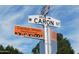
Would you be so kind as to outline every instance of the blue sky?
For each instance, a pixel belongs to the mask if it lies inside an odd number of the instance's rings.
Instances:
[[[40,25],[30,24],[26,21],[28,21],[28,16],[31,15],[38,15],[40,12],[43,6],[41,5],[33,5],[35,6],[31,5],[33,6],[29,5],[28,6],[26,5],[27,6],[20,5],[16,6],[18,5],[12,6],[12,5],[10,6],[6,5],[4,6],[0,6],[0,44],[2,44],[6,47],[7,45],[11,45],[14,46],[14,47],[19,49],[19,50],[24,52],[25,53],[32,53],[31,50],[35,47],[37,43],[39,43],[40,40],[27,38],[22,37],[18,36],[16,36],[13,34],[14,26],[16,25],[27,26],[25,27],[31,26],[36,28],[40,27],[38,28],[42,28],[42,26]],[[64,36],[65,37],[67,37],[70,42],[72,47],[75,51],[75,53],[78,53],[79,51],[79,26],[78,28],[79,24],[79,6],[76,5],[76,6],[71,5],[73,6],[67,5],[69,6],[61,5],[57,5],[55,6],[51,6],[50,11],[48,15],[49,16],[50,16],[59,20],[61,20],[61,28],[55,28],[55,31],[62,33]]]

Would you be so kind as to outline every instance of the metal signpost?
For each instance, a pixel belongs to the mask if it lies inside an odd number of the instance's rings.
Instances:
[[[50,28],[48,27],[52,26],[56,27],[60,27],[60,21],[51,17],[45,15],[49,14],[48,13],[50,6],[44,6],[42,12],[41,10],[41,14],[39,15],[32,15],[28,17],[28,23],[31,23],[40,24],[44,26],[44,32],[45,46],[45,53],[47,54],[51,54],[51,45],[50,32]]]

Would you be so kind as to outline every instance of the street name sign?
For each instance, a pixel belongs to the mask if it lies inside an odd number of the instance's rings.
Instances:
[[[30,15],[32,16],[28,16],[28,23],[32,23],[39,24],[43,24],[41,25],[47,24],[49,26],[60,27],[60,21],[51,17],[47,16],[46,17],[45,19],[43,15]]]

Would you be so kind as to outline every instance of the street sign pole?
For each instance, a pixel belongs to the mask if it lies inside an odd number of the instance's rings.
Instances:
[[[47,25],[44,25],[44,33],[45,45],[45,54],[48,54],[49,53],[48,48],[48,36],[47,38],[48,33],[46,32],[48,32]]]
[[[51,40],[50,36],[51,36],[50,32],[50,28],[48,26],[48,48],[49,52],[48,50],[49,54],[51,54]]]
[[[51,54],[51,42],[50,33],[50,29],[48,25],[46,24],[44,24],[44,33],[45,45],[45,54]]]
[[[44,24],[44,33],[45,39],[44,37],[45,41],[45,54],[51,54],[51,45],[50,36],[50,32],[49,34],[50,29],[48,25],[49,24]],[[48,13],[48,11],[50,7],[49,6],[45,6],[44,9],[45,10],[42,10],[41,14],[45,16],[44,17],[46,20],[46,16]],[[42,13],[43,13],[44,14],[42,14]]]

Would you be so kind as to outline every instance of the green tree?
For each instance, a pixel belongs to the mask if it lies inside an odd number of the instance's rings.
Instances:
[[[4,48],[1,44],[0,46],[0,51],[3,50],[4,50]]]
[[[39,44],[37,44],[35,48],[33,48],[32,52],[35,54],[39,54],[40,53],[39,50]]]
[[[14,48],[13,47],[8,45],[5,50],[9,52],[7,53],[9,53],[13,54],[14,52]]]
[[[8,46],[4,48],[1,44],[0,47],[0,54],[22,54],[22,52],[21,52],[17,49],[12,46],[8,45]]]
[[[57,54],[73,54],[74,52],[74,51],[71,46],[70,43],[67,38],[63,38],[63,35],[59,33],[57,35]]]
[[[16,53],[20,54],[24,54],[21,52],[16,48],[14,50],[14,54],[18,54]]]
[[[4,53],[4,48],[1,44],[0,47],[0,54]]]
[[[13,48],[13,46],[9,46],[9,44],[6,48],[6,51],[8,51],[10,55],[11,54],[21,54],[23,53],[18,50],[19,49]]]

